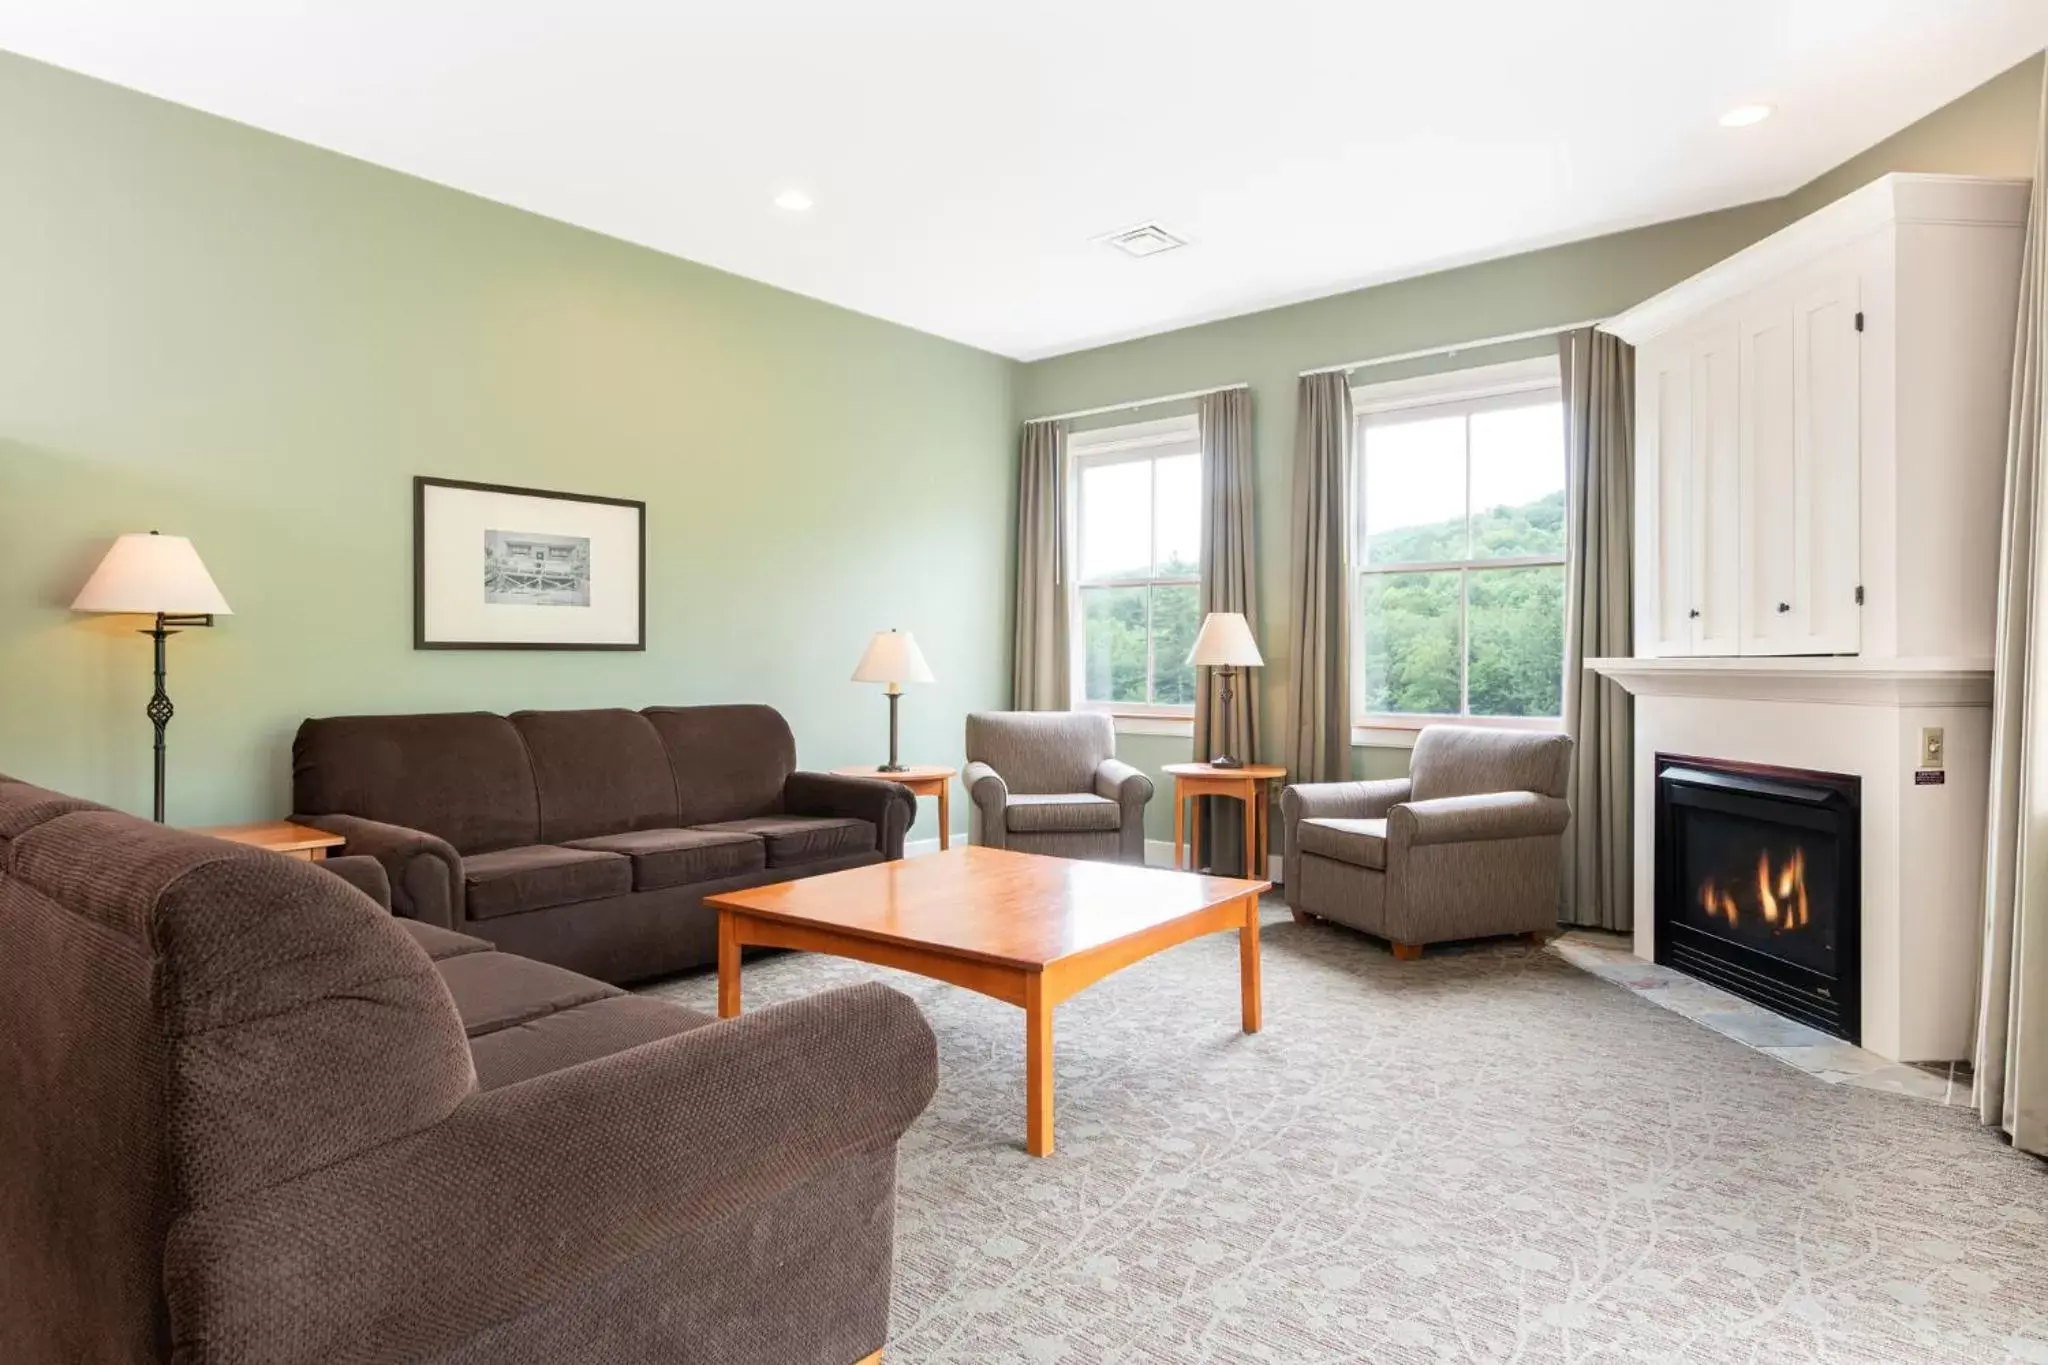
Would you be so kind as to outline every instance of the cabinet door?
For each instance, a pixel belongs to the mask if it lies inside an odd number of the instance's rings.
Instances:
[[[1738,323],[1738,447],[1740,471],[1740,653],[1749,654],[1853,653],[1860,646],[1860,608],[1855,601],[1860,567],[1860,444],[1858,414],[1860,368],[1854,319],[1857,291],[1854,276],[1829,276],[1759,295]]]
[[[1780,654],[1800,652],[1804,623],[1792,620],[1797,611],[1799,550],[1792,309],[1789,297],[1758,297],[1738,320],[1739,597],[1738,610],[1739,653]]]
[[[1798,588],[1806,633],[1801,652],[1851,654],[1860,651],[1860,341],[1855,321],[1859,305],[1858,280],[1852,275],[1837,275],[1817,280],[1794,299],[1794,380],[1796,457],[1802,549]]]
[[[1693,562],[1691,539],[1693,488],[1691,445],[1693,437],[1690,351],[1682,342],[1646,346],[1638,356],[1638,599],[1638,652],[1655,657],[1684,656],[1693,653],[1694,611],[1690,581]]]
[[[1690,445],[1692,465],[1690,537],[1693,652],[1700,655],[1734,655],[1740,648],[1740,509],[1738,367],[1737,327],[1725,322],[1707,329],[1690,349],[1692,438]]]

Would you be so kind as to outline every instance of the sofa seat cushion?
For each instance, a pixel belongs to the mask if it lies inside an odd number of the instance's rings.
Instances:
[[[621,854],[546,845],[530,845],[462,857],[466,903],[470,919],[485,919],[630,893],[632,886],[632,863]]]
[[[1383,871],[1386,867],[1386,819],[1311,818],[1300,821],[1297,827],[1301,850],[1361,867]]]
[[[470,1046],[480,1089],[486,1090],[526,1080],[718,1022],[714,1017],[655,998],[627,994],[611,996],[526,1019],[473,1038]]]
[[[1122,812],[1119,803],[1097,795],[1081,793],[1037,794],[1011,794],[1006,798],[1005,823],[1008,831],[1020,833],[1072,833],[1120,830]]]
[[[602,982],[537,961],[501,952],[459,954],[439,961],[435,964],[455,1003],[467,1036],[474,1038],[592,1002],[620,996],[623,992]]]
[[[447,958],[474,953],[495,951],[493,945],[487,941],[415,920],[398,919],[399,926],[412,937],[434,962],[439,962]]]
[[[767,868],[777,868],[878,850],[879,838],[875,824],[855,818],[779,815],[728,821],[694,827],[703,831],[756,835],[765,845]]]
[[[647,891],[738,876],[766,867],[766,849],[762,838],[750,833],[700,829],[660,829],[602,836],[566,842],[564,847],[625,855],[632,862],[634,890]]]

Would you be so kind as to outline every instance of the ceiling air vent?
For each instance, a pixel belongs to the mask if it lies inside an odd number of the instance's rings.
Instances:
[[[1148,222],[1108,235],[1101,240],[1130,256],[1140,258],[1162,254],[1186,246],[1186,241],[1157,224]]]

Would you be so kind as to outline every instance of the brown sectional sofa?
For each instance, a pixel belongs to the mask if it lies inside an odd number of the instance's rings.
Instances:
[[[416,1361],[460,1365],[584,1365],[713,1360],[722,1365],[849,1365],[883,1346],[887,1328],[897,1140],[933,1094],[937,1060],[930,1030],[908,999],[877,984],[841,989],[725,1022],[494,949],[475,937],[391,916],[370,898],[385,887],[382,865],[354,857],[321,867],[144,822],[77,799],[0,777],[0,1360],[12,1365],[252,1365]]]
[[[908,789],[890,782],[797,771],[793,734],[780,714],[765,705],[339,717],[305,721],[294,742],[294,819],[346,837],[345,854],[369,855],[385,868],[398,915],[484,938],[502,949],[616,983],[652,977],[716,961],[716,917],[701,904],[707,894],[899,858],[916,805]]]

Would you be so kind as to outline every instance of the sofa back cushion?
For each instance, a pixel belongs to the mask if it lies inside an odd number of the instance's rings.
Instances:
[[[1098,765],[1116,755],[1113,722],[1109,715],[1093,712],[980,712],[966,717],[965,758],[990,765],[1014,794],[1092,793]]]
[[[431,961],[387,913],[342,880],[310,864],[94,808],[68,808],[18,784],[0,784],[0,820],[12,831],[0,845],[0,1037],[0,1170],[0,1320],[0,1338],[64,1345],[37,1358],[159,1360],[177,1296],[205,1283],[205,1264],[180,1257],[175,1230],[180,1214],[291,1179],[438,1122],[474,1090],[474,1072],[458,1015]],[[5,818],[34,804],[47,814],[33,824]]]
[[[526,745],[537,789],[540,841],[552,844],[611,834],[677,827],[679,814],[676,778],[660,738],[646,716],[624,709],[516,711],[509,718]]]
[[[1411,799],[1417,801],[1495,792],[1526,791],[1562,798],[1573,742],[1561,733],[1445,725],[1426,726],[1418,736],[1410,758]]]
[[[658,735],[673,774],[678,801],[678,824],[689,826],[782,813],[783,787],[796,762],[794,735],[779,711],[764,705],[716,705],[712,706],[650,708],[642,713]]]
[[[530,844],[541,840],[539,802],[533,766],[519,730],[504,716],[475,712],[414,715],[336,717],[303,721],[294,743],[294,812],[313,815],[348,814],[435,834],[462,854]]]

